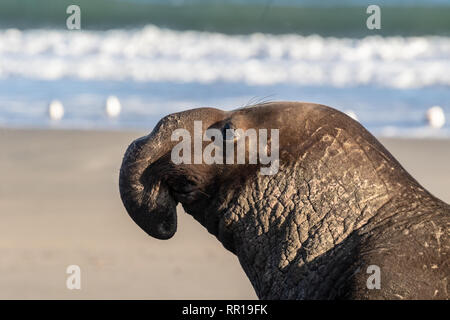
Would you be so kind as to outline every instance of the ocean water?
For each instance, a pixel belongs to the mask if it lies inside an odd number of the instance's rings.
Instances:
[[[66,14],[56,15],[54,7],[46,11],[26,0],[26,20],[17,19],[17,7],[6,0],[0,6],[3,10],[0,17],[16,15],[14,20],[0,19],[0,127],[19,127],[102,129],[140,129],[150,131],[160,118],[170,113],[197,107],[216,107],[229,110],[263,101],[290,100],[322,103],[346,112],[352,110],[364,126],[379,136],[450,137],[450,53],[449,20],[440,18],[450,16],[448,1],[392,1],[391,9],[399,10],[403,7],[413,13],[422,12],[421,18],[432,23],[410,29],[407,22],[401,19],[382,32],[368,31],[363,22],[357,29],[350,28],[353,22],[335,31],[333,21],[322,23],[326,26],[312,33],[315,23],[305,26],[300,23],[279,24],[282,10],[292,11],[287,2],[251,1],[212,2],[217,5],[209,7],[203,1],[186,1],[170,2],[135,0],[111,1],[118,6],[129,6],[111,25],[103,23],[115,9],[98,12],[94,10],[102,1],[86,3],[88,13],[81,31],[64,30]],[[433,105],[442,106],[448,122],[441,130],[428,128],[425,121],[425,111]],[[177,17],[173,7],[207,8],[226,16],[213,20],[203,12],[193,12],[192,17],[198,16],[199,25],[186,13]],[[105,113],[105,100],[110,95],[118,96],[123,106],[119,118],[109,119]],[[59,99],[65,107],[65,117],[59,121],[49,121],[47,110],[50,100]],[[135,11],[137,5],[165,13],[164,22],[154,19],[145,20]],[[331,10],[326,4],[313,6],[309,1],[294,1],[295,10],[302,10],[307,3],[316,17]],[[365,1],[347,1],[351,12],[365,5]],[[255,7],[264,10],[254,24],[249,14]],[[244,8],[240,14],[230,15],[227,10],[235,5]],[[264,21],[271,21],[266,27],[262,27]],[[362,10],[362,22],[366,15]]]
[[[382,7],[382,29],[375,34],[384,35],[418,36],[429,35],[443,35],[450,36],[450,0],[379,0],[375,2],[368,0],[56,0],[0,0],[0,28],[65,28],[66,8],[73,3],[81,8],[83,30],[100,30],[141,27],[150,24],[177,30],[190,30],[214,32],[229,34],[249,34],[257,32],[277,34],[293,33],[306,35],[317,34],[324,36],[347,37],[362,37],[376,33],[367,29],[365,23],[367,17],[366,8],[373,3]]]

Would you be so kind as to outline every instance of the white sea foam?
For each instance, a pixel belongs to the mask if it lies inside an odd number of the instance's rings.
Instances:
[[[188,31],[175,31],[149,26],[138,30],[87,31],[35,30],[20,31],[13,29],[0,31],[0,78],[15,77],[54,80],[69,78],[80,80],[122,80],[168,82],[193,82],[204,83],[225,82],[244,83],[250,85],[273,85],[287,83],[298,85],[310,85],[343,87],[363,85],[376,85],[393,88],[419,88],[429,86],[450,86],[450,38],[446,37],[382,37],[374,36],[360,39],[325,38],[318,36],[280,35],[259,34],[232,36],[222,34]]]

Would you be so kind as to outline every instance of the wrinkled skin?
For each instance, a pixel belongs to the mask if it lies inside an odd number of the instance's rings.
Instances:
[[[210,108],[195,109],[170,115],[162,119],[150,134],[133,142],[125,153],[120,174],[120,193],[126,209],[134,221],[151,236],[160,239],[169,239],[176,231],[176,208],[177,202],[222,243],[225,248],[237,255],[259,298],[264,299],[448,299],[449,205],[434,197],[412,178],[383,146],[356,121],[329,107],[307,103],[275,102],[228,112]],[[184,128],[192,132],[194,120],[203,120],[203,129],[230,127],[245,129],[250,128],[279,129],[280,167],[276,175],[261,175],[258,164],[225,165],[187,164],[174,165],[170,157],[172,148],[177,143],[170,140],[173,129]],[[369,290],[366,283],[370,274],[366,272],[369,265],[379,266],[381,274],[381,288]]]

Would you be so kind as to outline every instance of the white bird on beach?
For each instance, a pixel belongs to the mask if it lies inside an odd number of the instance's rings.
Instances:
[[[49,105],[48,109],[48,113],[51,120],[53,120],[57,121],[62,119],[64,115],[64,108],[62,103],[58,100],[53,100]]]
[[[445,115],[443,109],[439,106],[434,106],[430,108],[429,108],[426,113],[426,117],[429,125],[433,128],[440,128],[444,126],[445,122]]]
[[[108,116],[108,117],[112,118],[116,117],[120,114],[121,110],[121,104],[119,100],[116,96],[109,96],[106,101],[106,108],[105,106],[106,113]]]

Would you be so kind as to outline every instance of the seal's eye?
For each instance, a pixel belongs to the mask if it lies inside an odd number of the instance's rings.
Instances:
[[[226,122],[224,126],[223,125],[222,132],[223,140],[234,140],[235,138],[235,130],[234,126],[230,123]]]

